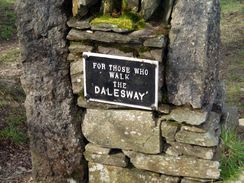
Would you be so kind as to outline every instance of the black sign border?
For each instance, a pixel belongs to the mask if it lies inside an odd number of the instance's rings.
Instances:
[[[84,80],[83,78],[84,86],[84,97],[87,98],[86,75],[86,58],[90,57],[90,56],[106,58],[113,59],[117,59],[129,61],[142,62],[153,64],[156,66],[155,69],[155,100],[151,107],[145,107],[147,106],[129,104],[127,103],[115,102],[104,100],[94,98],[90,98],[86,101],[89,102],[89,101],[96,102],[107,104],[110,104],[128,107],[133,108],[149,110],[158,110],[158,92],[159,72],[159,61],[154,60],[142,59],[137,58],[120,56],[114,55],[104,54],[89,52],[83,52],[83,56],[82,54],[83,60],[83,70]]]

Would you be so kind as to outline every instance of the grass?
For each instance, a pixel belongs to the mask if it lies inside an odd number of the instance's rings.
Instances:
[[[0,131],[0,139],[7,139],[13,142],[13,143],[20,144],[26,143],[28,139],[26,132],[23,131],[22,127],[24,124],[26,120],[26,119],[25,115],[16,113],[14,113],[10,115],[6,118],[7,123],[6,127],[1,130]]]
[[[0,64],[3,63],[9,63],[16,62],[18,60],[20,53],[20,51],[18,47],[16,48],[17,47],[13,48],[12,48],[1,52],[0,57]]]
[[[8,40],[13,37],[16,33],[17,32],[15,24],[16,17],[13,7],[14,9],[14,4],[16,0],[0,0],[0,36],[0,40]]]
[[[244,74],[243,70],[244,66],[244,36],[243,38],[244,32],[243,28],[244,24],[243,18],[244,14],[244,3],[239,0],[221,0],[222,15],[221,26],[221,34],[222,46],[223,50],[221,56],[225,63],[224,73],[224,77],[226,85],[226,103],[230,105],[234,105],[238,107],[240,113],[240,117],[244,117]]]
[[[243,3],[240,2],[243,0],[221,0],[221,9],[223,13],[238,12],[242,12],[242,13],[244,12]]]
[[[233,180],[237,178],[239,176],[240,172],[244,170],[244,141],[239,140],[235,132],[233,131],[228,131],[224,129],[222,130],[221,139],[222,140],[221,147],[221,177],[224,181]]]

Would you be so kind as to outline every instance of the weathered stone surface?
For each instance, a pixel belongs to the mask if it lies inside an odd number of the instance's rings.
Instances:
[[[195,125],[199,125],[203,123],[207,120],[208,114],[208,112],[201,110],[193,110],[187,107],[178,107],[173,109],[172,109],[170,114],[167,116],[162,116],[163,119],[167,119],[176,121],[180,123],[182,123],[184,122],[188,124]]]
[[[139,2],[140,4],[139,0],[127,0],[127,9],[134,12],[138,12],[139,8]]]
[[[105,154],[94,154],[87,151],[85,151],[84,154],[86,160],[90,162],[100,163],[101,164],[115,166],[122,167],[126,167],[128,164],[128,159],[124,154],[120,152],[120,153]]]
[[[127,33],[132,31],[134,30],[124,28],[120,28],[119,26],[115,24],[105,23],[99,23],[101,24],[97,24],[91,25],[91,29],[95,31],[104,31],[106,32],[111,31],[119,33]]]
[[[170,106],[166,104],[163,104],[159,105],[158,111],[163,114],[169,114],[170,112]]]
[[[133,52],[129,52],[125,53],[125,52],[119,50],[119,49],[108,47],[98,46],[98,52],[104,54],[116,55],[120,56],[133,57]]]
[[[79,42],[71,42],[69,48],[68,48],[71,53],[78,54],[76,53],[90,52],[94,49],[93,48],[92,46],[84,45],[83,43]]]
[[[238,109],[237,107],[233,107],[225,106],[224,111],[222,112],[224,112],[221,122],[223,127],[227,130],[236,130],[238,128],[239,114]]]
[[[209,179],[218,179],[220,175],[219,164],[219,162],[215,161],[204,160],[195,158],[182,156],[178,157],[166,155],[160,154],[162,155],[146,155],[141,153],[137,153],[130,151],[129,153],[128,151],[124,153],[129,157],[131,162],[136,168],[141,169],[147,170],[164,174],[168,175],[179,176],[185,176],[189,177],[189,176],[198,178]]]
[[[97,1],[98,0],[78,0],[79,4],[78,2],[79,5],[87,6],[95,4]]]
[[[141,8],[142,14],[144,19],[146,20],[150,19],[155,11],[158,7],[160,3],[160,0],[142,0],[141,3]]]
[[[182,126],[181,130],[175,135],[176,141],[184,143],[192,144],[197,145],[210,147],[215,146],[217,146],[219,142],[220,130],[220,124],[219,126],[220,119],[220,115],[216,113],[212,112],[210,112],[207,122],[200,127],[194,127]]]
[[[70,66],[70,70],[72,86],[72,90],[74,94],[78,94],[82,92],[84,88],[83,81],[84,77],[83,79],[83,64],[82,60],[78,60],[78,61],[71,62]]]
[[[149,47],[158,48],[162,48],[166,47],[166,43],[167,41],[164,35],[163,35],[161,36],[160,36],[153,38],[146,39],[143,44],[144,46]]]
[[[167,141],[168,142],[174,142],[175,140],[175,135],[179,128],[179,126],[176,122],[166,121],[162,121],[161,126],[161,134]]]
[[[167,65],[166,79],[169,102],[175,105],[182,105],[189,104],[194,108],[211,107],[216,94],[215,88],[216,86],[218,75],[219,52],[220,38],[220,30],[219,26],[220,20],[220,15],[219,0],[210,0],[206,1],[176,1],[172,15],[170,35],[169,55]]]
[[[68,50],[65,38],[66,33],[68,30],[66,26],[67,19],[66,14],[67,1],[51,1],[47,0],[37,1],[30,1],[22,0],[17,2],[17,22],[19,34],[19,39],[21,44],[23,71],[22,81],[23,87],[26,93],[26,99],[25,104],[27,115],[27,121],[30,138],[30,147],[32,155],[32,169],[33,177],[35,182],[53,182],[66,183],[68,178],[71,178],[78,182],[84,181],[84,172],[85,167],[82,163],[82,153],[84,145],[80,131],[80,124],[81,120],[78,114],[82,115],[82,112],[76,108],[72,91],[69,73],[69,63],[66,59],[68,54]],[[76,172],[79,172],[79,176],[73,177]]]
[[[238,131],[240,133],[244,133],[244,118],[240,119],[239,118],[239,122]]]
[[[68,40],[75,41],[80,41],[87,40],[103,42],[108,43],[129,43],[141,44],[142,42],[143,41],[139,38],[134,37],[127,35],[117,34],[119,33],[103,32],[96,31],[94,32],[81,31],[73,29],[69,32],[69,33],[67,37]]]
[[[198,126],[192,126],[186,125],[182,125],[181,129],[187,131],[199,133],[206,133],[210,131],[215,132],[217,132],[219,130],[220,126],[220,121],[221,115],[217,113],[213,112],[210,112],[206,121],[202,124]]]
[[[175,0],[164,0],[163,3],[162,8],[163,6],[163,11],[162,9],[163,13],[162,22],[165,24],[169,24],[169,22],[172,11],[174,3]]]
[[[170,142],[171,147],[167,148],[166,153],[167,154],[175,156],[179,156],[184,155],[196,157],[204,159],[209,159],[209,160],[213,159],[215,150],[213,149],[215,148],[209,148],[198,146],[194,146],[192,145],[175,142]]]
[[[161,151],[160,131],[159,127],[154,120],[151,112],[147,112],[136,110],[104,110],[88,109],[83,122],[82,129],[84,135],[90,142],[98,144],[105,147],[112,148],[117,148],[121,149],[139,151],[139,152],[155,154],[160,153]],[[97,130],[97,129],[100,125],[102,127]]]
[[[86,152],[89,152],[94,154],[107,155],[111,152],[111,149],[102,147],[98,145],[90,143],[88,144],[87,144],[85,148]]]
[[[186,177],[188,178],[183,178],[181,181],[181,183],[207,183],[212,182],[212,180],[206,179],[202,179],[190,178]]]
[[[90,21],[90,19],[87,19],[79,20],[75,17],[72,17],[67,23],[67,24],[69,27],[83,30],[84,29],[89,29],[91,27],[89,23]]]
[[[215,99],[213,105],[212,111],[220,113],[222,113],[224,109],[225,97],[226,97],[225,90],[225,85],[224,81],[219,81],[217,84],[216,91],[217,89],[217,94]]]
[[[130,169],[122,168],[113,166],[109,166],[100,164],[92,163],[89,162],[89,182],[92,183],[106,182],[107,183],[178,183],[180,179],[177,177],[166,176],[164,175],[160,176],[159,174],[146,171],[140,170],[134,168]]]
[[[67,59],[67,61],[74,62],[72,61],[79,60],[81,56],[80,54],[70,53],[69,52]]]

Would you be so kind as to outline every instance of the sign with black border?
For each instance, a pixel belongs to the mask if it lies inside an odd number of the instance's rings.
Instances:
[[[84,95],[88,103],[90,101],[125,106],[135,108],[150,110],[158,110],[158,85],[159,63],[158,61],[134,58],[95,53],[88,52],[84,52],[83,55],[84,83]]]

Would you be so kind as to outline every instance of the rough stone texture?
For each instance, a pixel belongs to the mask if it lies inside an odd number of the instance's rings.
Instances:
[[[122,51],[119,50],[119,49],[108,47],[98,46],[98,52],[103,54],[107,54],[120,56],[133,57],[133,53],[132,52],[128,52],[126,53]]]
[[[239,123],[238,132],[240,133],[244,133],[244,118],[240,119],[239,118]]]
[[[22,79],[22,84],[26,94],[26,100],[25,104],[27,116],[27,121],[30,138],[30,147],[32,155],[32,160],[33,166],[32,168],[33,176],[36,182],[53,182],[66,183],[68,178],[72,178],[77,181],[82,181],[84,178],[85,171],[81,161],[82,159],[82,150],[84,146],[81,135],[79,114],[82,115],[82,112],[77,109],[73,98],[71,84],[69,76],[69,64],[66,59],[68,54],[67,43],[66,45],[65,35],[67,31],[66,23],[67,19],[65,13],[68,6],[67,1],[51,1],[47,0],[39,1],[21,0],[17,2],[17,22],[22,53],[23,74]],[[72,177],[79,171],[79,177]]]
[[[92,183],[178,183],[180,179],[177,177],[166,176],[164,175],[160,176],[159,174],[141,170],[135,169],[136,168],[128,169],[113,166],[109,166],[100,164],[92,163],[89,162],[89,182]]]
[[[155,12],[158,7],[160,3],[160,0],[141,0],[141,9],[143,17],[145,20],[149,20],[152,16],[154,12]]]
[[[108,43],[117,43],[121,44],[126,43],[130,43],[141,44],[142,42],[143,41],[139,38],[134,37],[127,35],[117,34],[119,33],[103,32],[97,31],[93,32],[81,31],[73,29],[72,29],[69,33],[67,37],[68,40],[75,41],[82,41],[87,40],[103,42]]]
[[[127,0],[127,9],[134,12],[138,12],[139,8],[139,4],[140,2],[139,1],[141,0]]]
[[[161,63],[163,62],[164,54],[164,50],[162,49],[154,49],[149,51],[143,52],[139,52],[139,57],[145,59],[155,60],[160,62]]]
[[[232,131],[233,129],[234,131],[238,128],[239,114],[238,109],[239,108],[235,107],[226,106],[224,109],[224,114],[223,114],[221,122],[223,127],[228,130]]]
[[[169,22],[173,7],[174,3],[175,0],[164,0],[163,3],[163,11],[162,9],[163,13],[163,18],[162,22],[165,24],[168,24]]]
[[[78,60],[78,61],[71,62],[70,67],[70,71],[72,86],[72,90],[74,94],[78,94],[82,92],[84,88],[83,79],[83,64],[82,60]]]
[[[187,107],[178,107],[173,109],[172,109],[170,114],[166,116],[162,116],[162,119],[167,119],[176,121],[180,123],[185,123],[193,125],[199,125],[203,123],[207,120],[208,114],[208,112],[201,110],[193,110]]]
[[[168,141],[166,142],[171,142],[175,141],[175,135],[179,128],[179,125],[175,122],[162,121],[161,126],[161,135]]]
[[[107,23],[100,23],[98,24],[94,24],[91,26],[91,30],[98,31],[104,31],[106,32],[111,31],[119,33],[127,33],[133,31],[133,30],[128,29],[124,28],[120,28],[117,24]]]
[[[85,148],[86,152],[89,152],[94,154],[107,155],[111,152],[111,149],[102,147],[98,145],[90,143],[88,144],[87,144]]]
[[[88,45],[84,45],[83,43],[79,42],[71,42],[69,47],[69,51],[73,53],[77,53],[90,52],[93,50],[93,47]]]
[[[159,36],[154,38],[150,38],[144,41],[143,45],[147,47],[160,48],[162,48],[166,47],[166,43],[167,41],[164,35],[163,36]]]
[[[117,148],[121,149],[139,151],[139,152],[155,154],[160,153],[161,151],[160,131],[159,127],[154,120],[151,112],[148,112],[136,110],[104,110],[88,109],[83,122],[82,130],[84,135],[90,142],[101,145],[101,146],[111,148]],[[97,130],[100,125],[102,127]]]
[[[131,151],[129,152],[125,152],[125,154],[129,157],[131,162],[136,168],[141,169],[147,170],[173,176],[181,176],[201,178],[208,179],[218,179],[220,175],[219,164],[219,162],[215,161],[204,160],[195,158],[182,156],[178,157],[166,155],[160,154],[162,155],[147,155],[140,153],[136,153]]]
[[[225,92],[225,87],[226,89],[224,81],[219,81],[217,84],[216,91],[217,89],[217,95],[214,101],[212,110],[215,112],[222,113],[224,109],[224,104],[226,95]]]
[[[79,5],[87,6],[95,4],[97,1],[98,0],[78,0],[79,4],[78,2]]]
[[[176,141],[184,143],[192,144],[197,145],[210,147],[215,146],[217,146],[219,142],[220,130],[220,124],[219,126],[220,119],[220,115],[216,113],[212,112],[209,113],[208,120],[202,126],[196,127],[186,126],[182,126],[180,131],[176,134],[175,139],[176,137]]]
[[[67,23],[67,24],[69,27],[83,30],[84,29],[89,29],[91,27],[89,21],[90,23],[90,19],[79,20],[75,17],[72,17]]]
[[[166,153],[167,154],[175,156],[179,156],[184,155],[196,157],[204,159],[209,159],[209,160],[213,159],[215,150],[213,149],[215,148],[209,148],[198,146],[194,146],[192,145],[175,142],[170,142],[171,147],[167,148]]]
[[[166,79],[169,102],[175,105],[180,105],[189,104],[194,108],[200,108],[204,107],[211,108],[211,104],[212,104],[216,94],[215,89],[218,76],[219,51],[220,37],[220,30],[219,26],[220,20],[220,15],[219,0],[208,0],[204,1],[177,1],[174,7],[172,15],[170,35],[169,55],[167,65]]]
[[[87,151],[86,152],[85,150],[84,155],[87,161],[92,162],[99,163],[101,164],[114,166],[121,167],[126,167],[128,164],[128,159],[124,154],[120,152],[120,153],[105,154],[94,154]]]
[[[212,180],[206,179],[198,179],[194,178],[196,179],[192,178],[183,178],[181,181],[181,183],[207,183],[212,182]]]

